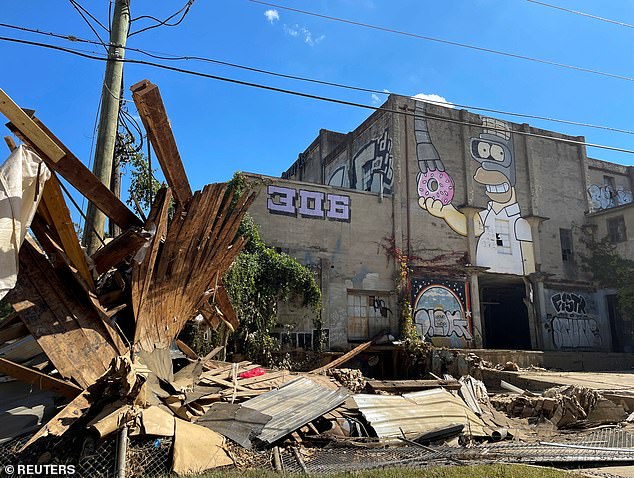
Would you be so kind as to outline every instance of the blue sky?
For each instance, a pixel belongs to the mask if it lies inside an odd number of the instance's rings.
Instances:
[[[452,102],[631,129],[634,83],[365,29],[251,3],[246,0],[197,0],[183,23],[175,28],[158,28],[129,38],[130,47],[178,55],[196,55],[301,76],[412,95],[421,93],[439,95]],[[193,189],[199,189],[206,183],[228,180],[236,169],[278,176],[317,135],[320,127],[343,132],[353,130],[370,112],[131,64],[125,66],[126,98],[130,99],[129,86],[145,77],[159,85]],[[523,0],[284,0],[284,5],[392,28],[626,76],[634,76],[630,47],[634,42],[634,30],[551,9]],[[105,64],[48,50],[0,41],[3,65],[0,71],[0,86],[22,106],[32,108],[81,160],[88,163]],[[93,34],[67,0],[21,0],[19,8],[3,9],[1,22],[94,39]],[[353,92],[269,77],[206,63],[181,61],[168,64],[213,74],[369,104],[377,101],[369,93]],[[634,24],[633,0],[548,0],[554,4]],[[543,128],[586,137],[588,141],[634,150],[634,136],[534,120],[514,120]],[[185,0],[132,0],[132,16],[147,15],[163,18],[182,7]],[[99,48],[0,28],[0,35],[46,42],[98,52]],[[634,155],[589,149],[589,156],[633,166]],[[81,3],[103,22],[107,24],[108,0]],[[130,51],[127,58],[144,58]],[[132,29],[149,24],[138,21]]]

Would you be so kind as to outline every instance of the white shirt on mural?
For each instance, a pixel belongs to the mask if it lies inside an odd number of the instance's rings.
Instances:
[[[488,202],[487,210],[479,212],[484,230],[478,241],[476,259],[478,266],[489,267],[491,272],[505,273],[523,275],[524,271],[523,257],[520,241],[527,242],[532,242],[531,228],[527,220],[520,216],[520,208],[517,202],[510,204],[496,213],[492,206],[492,202]]]

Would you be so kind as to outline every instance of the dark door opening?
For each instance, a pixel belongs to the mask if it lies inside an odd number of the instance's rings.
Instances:
[[[484,330],[484,344],[486,348],[497,349],[510,349],[531,350],[530,328],[528,312],[525,301],[526,297],[526,288],[522,279],[508,276],[490,275],[479,276],[479,283],[481,302],[481,308]]]

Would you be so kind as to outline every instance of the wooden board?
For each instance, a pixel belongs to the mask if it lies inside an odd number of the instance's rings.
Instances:
[[[24,382],[35,385],[42,390],[49,390],[72,400],[83,391],[82,389],[73,384],[29,368],[0,357],[0,373],[10,376]]]
[[[366,342],[359,345],[337,359],[325,365],[310,372],[316,374],[324,372],[329,369],[338,367],[338,366],[343,364],[357,355],[367,349],[372,345],[374,341],[373,340]]]
[[[85,254],[79,242],[69,210],[65,202],[59,182],[55,174],[52,174],[43,189],[41,201],[37,208],[47,211],[45,213],[50,219],[48,226],[54,229],[66,256],[92,290],[94,290],[94,283],[87,263]]]
[[[132,96],[138,111],[169,187],[173,190],[175,200],[177,204],[185,204],[192,196],[192,191],[187,178],[160,92],[158,87],[146,79],[131,86]]]
[[[13,123],[8,123],[7,127],[25,143],[34,149],[51,170],[56,172],[65,179],[83,195],[88,199],[107,216],[123,229],[134,226],[142,226],[141,220],[94,175],[61,141],[53,135],[51,131],[37,118],[33,117],[35,124],[62,149],[65,155],[56,162],[38,147],[30,132]]]
[[[50,435],[57,436],[61,436],[74,422],[85,414],[90,409],[90,403],[88,400],[89,391],[84,391],[79,395],[54,417],[22,446],[18,452],[20,453],[41,437]]]
[[[117,349],[103,323],[95,311],[79,293],[73,293],[72,280],[62,282],[46,258],[31,245],[31,241],[27,237],[20,251],[20,272],[16,286],[6,297],[53,364],[64,378],[72,378],[83,388],[88,387],[107,370],[112,359],[118,355]]]
[[[146,243],[147,239],[138,228],[129,228],[120,235],[95,252],[91,257],[95,265],[97,272],[101,274],[107,271],[112,267],[120,263],[125,259],[134,254]]]
[[[65,155],[64,151],[15,103],[1,88],[0,91],[0,110],[19,130],[24,132],[25,136],[29,137],[32,143],[49,158],[53,162],[57,162],[62,159]]]
[[[135,264],[133,268],[132,300],[137,324],[134,341],[139,350],[148,350],[155,347],[167,347],[182,329],[187,321],[193,319],[210,297],[209,291],[214,289],[222,276],[230,266],[244,245],[244,238],[237,236],[237,231],[243,216],[254,199],[254,195],[245,194],[236,201],[225,184],[214,184],[196,192],[188,203],[178,208],[166,234],[164,243],[159,248],[155,239],[152,247],[141,264]],[[161,207],[157,206],[148,219],[157,218],[157,237],[161,237],[160,228],[164,221],[159,219]]]

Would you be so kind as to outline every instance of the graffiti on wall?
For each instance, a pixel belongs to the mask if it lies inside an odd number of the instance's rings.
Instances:
[[[598,185],[594,184],[589,187],[587,191],[591,205],[594,210],[600,210],[607,209],[633,202],[633,196],[632,191],[626,190],[621,186],[617,187],[616,189],[609,185]]]
[[[595,315],[595,307],[593,299],[581,293],[565,292],[556,292],[551,294],[549,307],[552,313],[547,314],[546,329],[551,332],[554,346],[559,349],[570,348],[600,348],[603,342],[600,328]]]
[[[350,169],[344,164],[336,165],[334,170],[328,173],[327,185],[338,187],[349,187],[353,189],[378,193],[391,194],[393,190],[394,176],[393,166],[392,143],[389,133],[389,128],[385,128],[381,136],[372,139],[366,143],[357,151],[353,154],[352,163]]]
[[[269,185],[267,188],[267,208],[270,213],[290,216],[295,217],[300,216],[305,218],[320,219],[326,219],[337,221],[350,222],[350,197],[345,195],[332,194],[323,192]]]
[[[475,216],[474,231],[478,238],[475,263],[479,266],[488,267],[493,272],[526,275],[535,271],[531,227],[522,216],[515,189],[516,179],[513,138],[508,122],[486,117],[482,119],[483,130],[478,137],[470,138],[469,147],[471,158],[480,164],[474,175],[475,182],[485,187],[485,193],[489,200],[487,208]],[[431,140],[425,115],[424,103],[420,102],[416,109],[415,132],[419,170],[417,179],[419,199],[419,206],[435,217],[441,218],[458,234],[467,236],[467,217],[452,205],[454,197],[454,181],[446,170],[439,154]]]
[[[464,345],[464,341],[472,341],[471,315],[468,290],[465,282],[428,279],[412,279],[413,317],[419,336],[431,339],[448,339],[453,342],[452,345]]]

